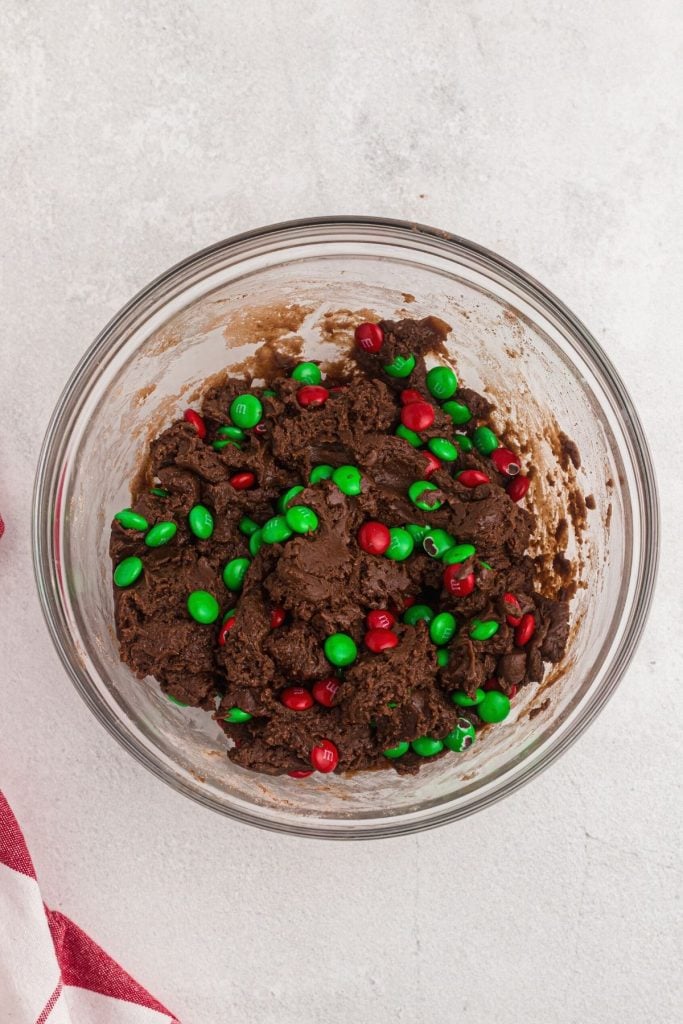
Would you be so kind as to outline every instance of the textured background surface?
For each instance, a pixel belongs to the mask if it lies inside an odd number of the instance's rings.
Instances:
[[[454,1020],[502,1024],[599,1021],[603,1024],[674,1020],[677,824],[681,666],[679,574],[672,551],[682,498],[673,419],[662,406],[677,377],[681,322],[680,73],[683,29],[677,2],[436,0],[310,2],[7,0],[0,9],[2,409],[0,504],[8,529],[0,547],[3,711],[0,721],[0,780],[25,829],[49,903],[70,914],[188,1024]],[[445,227],[495,249],[541,279],[593,328],[636,398],[656,458],[663,503],[665,546],[658,596],[645,640],[616,697],[585,737],[541,779],[482,815],[433,833],[374,844],[338,845],[278,838],[224,821],[178,797],[133,762],[87,713],[51,648],[34,593],[29,550],[29,498],[40,438],[69,371],[104,322],[149,279],[191,251],[229,234],[283,218],[335,212],[399,216]]]

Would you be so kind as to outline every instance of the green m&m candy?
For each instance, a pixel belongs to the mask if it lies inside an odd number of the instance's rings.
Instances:
[[[187,608],[190,615],[195,621],[204,624],[211,624],[218,618],[220,609],[217,601],[208,591],[198,590],[190,593],[187,600]]]
[[[149,493],[153,495],[161,498],[165,498],[169,496],[169,492],[167,489],[159,487],[154,487],[150,489]]]
[[[472,437],[474,445],[481,454],[485,455],[489,455],[499,447],[499,443],[498,439],[492,430],[486,426],[479,426],[474,431]]]
[[[476,730],[470,721],[464,717],[458,719],[455,727],[444,739],[445,746],[452,751],[457,752],[461,752],[465,750],[474,743],[476,736]]]
[[[414,604],[403,613],[403,622],[409,625],[415,626],[420,620],[429,623],[434,619],[434,612],[429,606],[422,604]]]
[[[401,527],[392,527],[389,529],[390,537],[390,543],[384,555],[391,560],[402,561],[409,557],[412,553],[414,549],[414,540],[408,530]]]
[[[249,713],[235,706],[230,708],[224,718],[225,721],[233,724],[243,723],[249,721],[254,717]]]
[[[424,511],[432,511],[441,507],[443,501],[438,498],[432,498],[430,501],[429,495],[425,492],[435,492],[440,489],[434,484],[428,481],[419,480],[412,483],[408,490],[408,495],[411,501],[415,506]]]
[[[232,445],[241,450],[241,443],[246,437],[244,431],[237,427],[229,425],[222,425],[216,432],[216,438],[213,443],[214,450],[221,450],[227,446]]]
[[[445,530],[438,528],[434,528],[426,531],[423,536],[422,543],[423,548],[430,557],[437,558],[441,558],[444,553],[454,546],[455,542],[454,538]]]
[[[320,385],[322,378],[321,370],[318,365],[312,362],[301,362],[292,370],[291,377],[302,384],[311,385]]]
[[[141,515],[134,512],[130,507],[117,513],[114,517],[120,524],[123,528],[141,531],[146,531],[149,527],[149,522]]]
[[[355,660],[357,656],[357,647],[353,639],[345,633],[336,633],[328,637],[324,643],[324,652],[326,657],[333,665],[342,667],[352,664]]]
[[[412,750],[421,757],[431,757],[441,752],[444,745],[442,741],[428,736],[424,736],[414,740],[411,744]]]
[[[404,378],[409,376],[414,370],[416,363],[414,356],[412,354],[406,357],[397,355],[391,363],[383,367],[384,371],[390,376],[394,378]]]
[[[230,425],[223,425],[216,430],[217,437],[230,440],[239,443],[244,442],[246,435],[244,431],[238,427]]]
[[[472,544],[464,543],[453,546],[445,551],[442,556],[443,563],[447,565],[460,564],[476,554],[476,549]]]
[[[482,688],[477,688],[475,698],[470,697],[463,691],[454,691],[451,695],[451,701],[455,704],[462,707],[476,706],[484,700],[485,696],[485,692]]]
[[[442,366],[437,366],[428,371],[426,378],[427,387],[431,394],[439,401],[444,401],[452,397],[456,392],[458,385],[456,374],[451,368]]]
[[[510,714],[510,700],[506,695],[498,691],[487,691],[483,700],[477,705],[476,712],[482,721],[489,723],[495,723],[503,721]]]
[[[124,559],[116,566],[113,576],[114,582],[117,587],[123,588],[131,586],[141,575],[143,571],[143,564],[141,559],[136,556],[131,556]]]
[[[274,390],[270,389],[265,389],[262,391],[262,395],[265,399],[265,397],[276,397],[276,393]]]
[[[437,663],[439,667],[445,667],[449,663],[450,657],[449,651],[444,648],[442,648],[437,651]]]
[[[145,537],[145,544],[150,547],[160,547],[171,541],[177,532],[177,525],[173,522],[161,522],[156,524],[149,530]]]
[[[421,447],[424,443],[421,437],[414,431],[402,424],[400,424],[395,431],[395,435],[404,439],[412,446],[416,448]]]
[[[471,413],[468,407],[464,404],[454,400],[451,400],[444,403],[442,407],[445,412],[450,416],[453,423],[459,425],[469,422],[471,418]]]
[[[239,530],[246,536],[250,537],[260,529],[257,523],[249,517],[245,516],[239,520]]]
[[[268,520],[262,527],[260,532],[263,543],[270,544],[282,543],[292,536],[292,531],[283,515],[278,515]]]
[[[286,511],[285,517],[288,527],[296,533],[301,534],[307,534],[313,532],[318,528],[319,520],[317,515],[314,510],[306,506],[294,506]]]
[[[239,394],[231,403],[229,413],[232,421],[237,427],[248,429],[253,427],[260,422],[263,414],[263,409],[260,401],[254,394]]]
[[[355,496],[361,494],[362,477],[360,471],[354,466],[348,465],[344,465],[335,469],[332,474],[332,480],[343,493],[349,496]]]
[[[309,478],[309,482],[312,484],[316,484],[322,480],[331,479],[334,471],[334,467],[327,464],[319,464],[312,469]]]
[[[415,543],[418,545],[422,543],[429,530],[428,526],[422,526],[418,524],[406,524],[404,528],[409,532]]]
[[[457,626],[456,618],[450,612],[441,612],[433,618],[429,626],[430,638],[432,642],[439,646],[449,643],[455,634]]]
[[[188,521],[191,532],[197,537],[201,539],[207,539],[211,537],[214,529],[214,519],[212,513],[204,505],[198,504],[191,509],[188,516]]]
[[[304,490],[304,487],[300,485],[295,485],[281,495],[277,502],[277,508],[280,513],[285,513],[289,503],[293,498]]]
[[[408,752],[410,746],[408,742],[400,742],[395,746],[384,750],[383,755],[390,759],[396,759],[401,757]]]
[[[471,622],[469,635],[473,640],[484,641],[491,639],[499,630],[499,623],[494,620],[475,620]]]
[[[181,701],[172,695],[170,694],[166,694],[167,699],[173,704],[179,707],[183,708],[188,706],[187,703]]]
[[[235,558],[227,562],[223,570],[222,578],[227,588],[232,591],[238,591],[242,588],[245,576],[250,565],[250,560],[244,557],[240,558]]]
[[[255,558],[263,544],[262,528],[256,528],[258,529],[250,534],[248,544],[250,553],[253,559]]]
[[[455,434],[455,440],[459,447],[462,452],[466,453],[470,453],[473,449],[473,444],[471,440],[467,435],[463,434]]]
[[[229,619],[235,617],[237,613],[237,607],[235,607],[230,609],[224,614],[222,618],[222,622],[225,623]]]
[[[446,438],[431,438],[428,443],[428,448],[436,457],[445,462],[455,461],[458,457],[459,453],[456,445]]]

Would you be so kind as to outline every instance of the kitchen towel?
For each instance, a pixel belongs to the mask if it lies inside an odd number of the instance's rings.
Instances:
[[[18,824],[4,796],[0,791],[0,1024],[179,1024],[176,1017],[155,999],[97,944],[66,916],[45,906],[27,847]]]

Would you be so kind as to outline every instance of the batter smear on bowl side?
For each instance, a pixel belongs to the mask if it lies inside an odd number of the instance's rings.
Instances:
[[[324,379],[317,363],[292,361],[259,387],[241,378],[207,389],[199,411],[191,409],[150,444],[150,468],[155,485],[136,494],[133,506],[116,514],[111,535],[116,624],[122,658],[140,678],[152,675],[175,704],[206,709],[234,742],[227,756],[244,769],[303,778],[312,773],[387,768],[413,773],[434,757],[462,757],[484,724],[504,721],[519,688],[542,679],[545,663],[562,659],[568,635],[568,601],[544,598],[534,586],[535,564],[527,552],[535,525],[527,494],[530,481],[516,453],[506,448],[490,427],[491,403],[459,383],[448,365],[425,366],[425,356],[437,356],[450,329],[442,320],[364,322],[356,328],[353,370]]]

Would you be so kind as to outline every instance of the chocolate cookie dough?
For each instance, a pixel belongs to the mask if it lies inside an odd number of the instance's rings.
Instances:
[[[152,675],[173,702],[207,709],[233,741],[227,756],[240,767],[270,774],[388,768],[414,773],[427,758],[462,755],[484,724],[504,720],[518,688],[542,678],[545,664],[562,658],[568,634],[568,602],[547,599],[534,589],[534,560],[526,553],[534,527],[534,514],[521,504],[530,483],[516,454],[504,446],[488,424],[493,406],[483,397],[459,384],[449,366],[425,366],[441,353],[448,326],[435,318],[358,325],[352,372],[323,379],[317,364],[282,361],[263,387],[237,378],[206,390],[200,414],[192,409],[151,443],[149,487],[113,520],[110,549],[114,567],[115,617],[122,658],[140,678]]]

